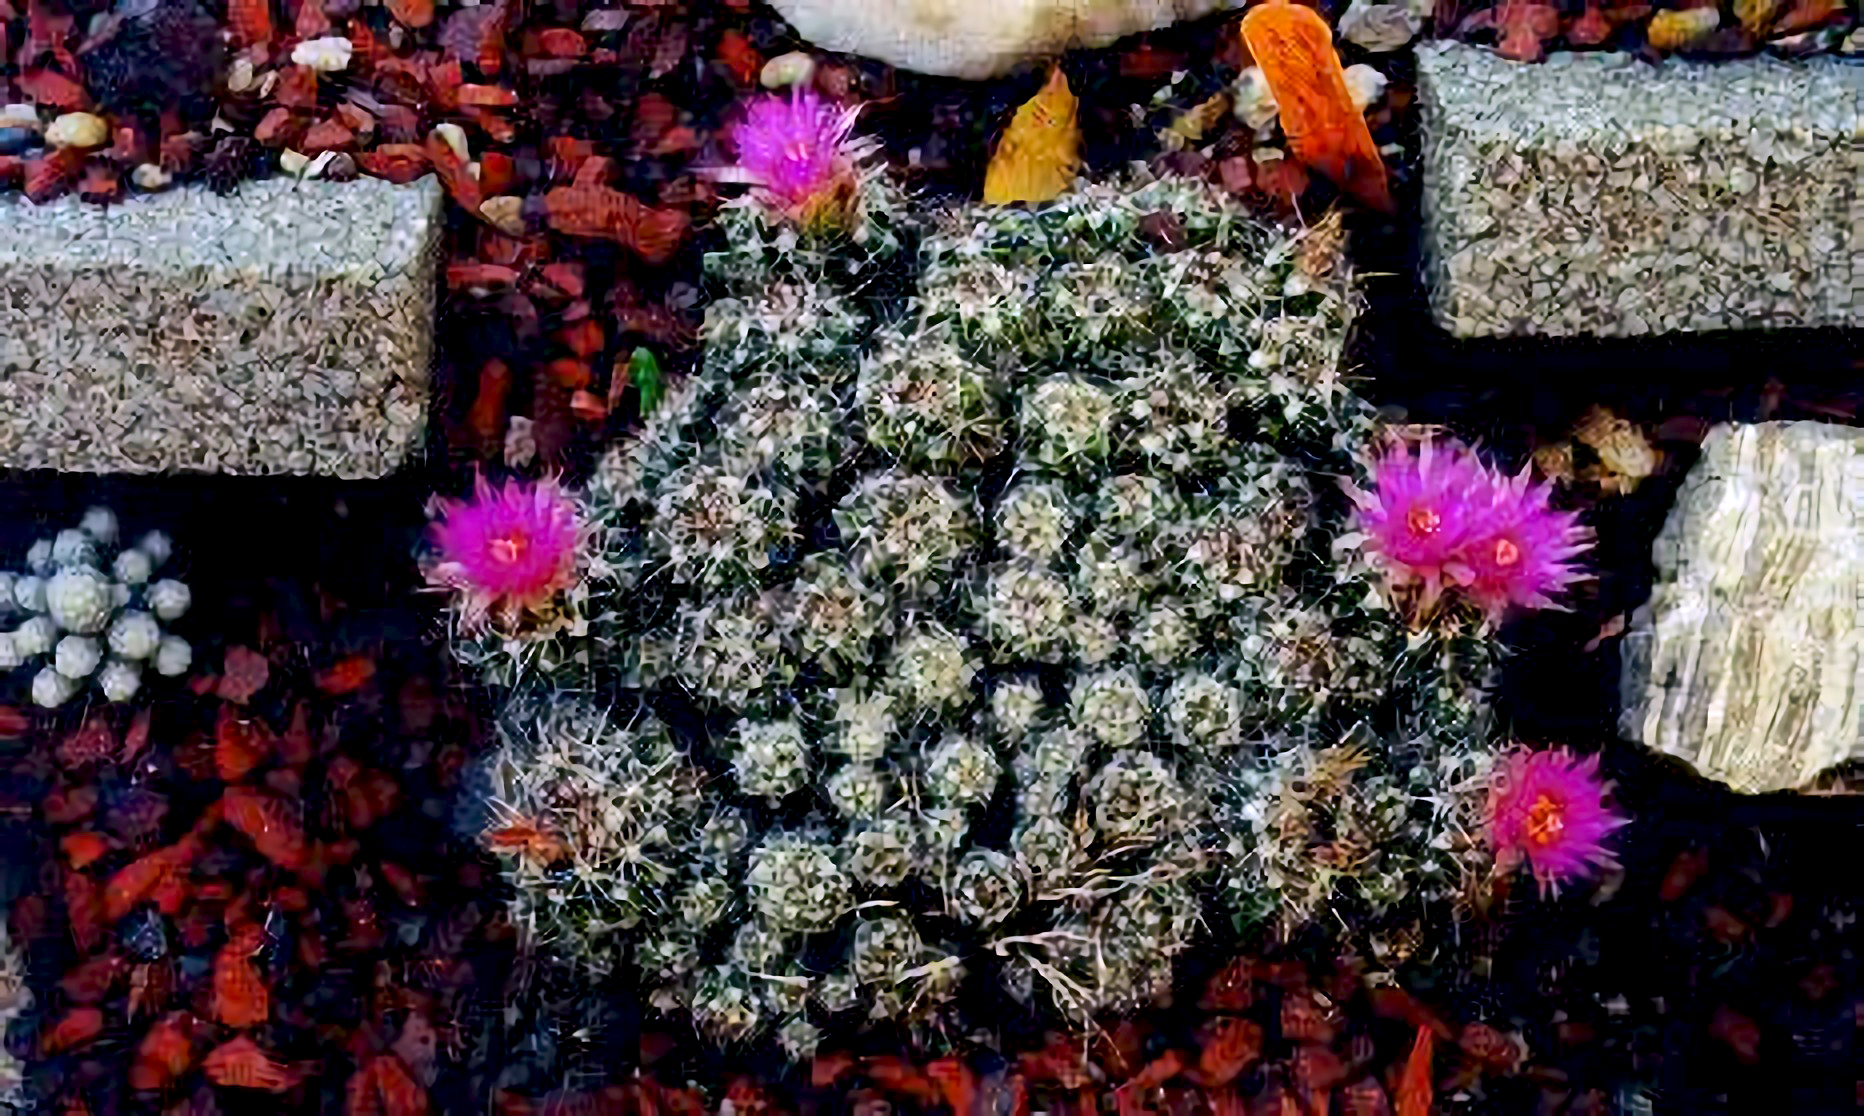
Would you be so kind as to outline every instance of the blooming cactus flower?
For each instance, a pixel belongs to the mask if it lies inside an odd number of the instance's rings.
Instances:
[[[1511,606],[1540,609],[1558,607],[1554,597],[1583,576],[1572,561],[1591,547],[1590,533],[1578,523],[1578,513],[1557,511],[1550,506],[1551,484],[1532,484],[1525,472],[1512,478],[1497,478],[1487,522],[1468,544],[1461,560],[1464,593],[1495,619]]]
[[[1370,549],[1382,557],[1398,582],[1423,584],[1426,608],[1434,605],[1447,580],[1456,581],[1468,577],[1463,561],[1464,552],[1487,522],[1494,496],[1494,478],[1471,451],[1460,445],[1425,441],[1415,452],[1404,446],[1393,447],[1375,460],[1372,470],[1372,493],[1348,486]]]
[[[1585,879],[1599,868],[1616,866],[1617,861],[1605,842],[1610,834],[1630,820],[1613,811],[1604,800],[1610,785],[1598,777],[1599,758],[1595,755],[1579,760],[1563,749],[1534,750],[1518,746],[1499,758],[1491,779],[1488,806],[1488,835],[1501,871],[1512,871],[1525,862],[1539,883],[1543,894],[1556,893],[1562,885]]]
[[[508,627],[524,612],[544,606],[558,592],[572,585],[582,533],[574,503],[554,480],[527,482],[511,480],[496,488],[480,476],[471,501],[442,500],[430,534],[440,554],[428,570],[429,582],[458,592],[463,616],[469,626],[481,626],[489,617]]]
[[[1401,446],[1387,451],[1372,464],[1372,493],[1347,485],[1370,551],[1382,558],[1396,585],[1422,584],[1424,609],[1430,609],[1446,589],[1456,589],[1497,622],[1509,607],[1557,608],[1556,596],[1583,576],[1573,560],[1591,547],[1590,533],[1579,525],[1577,514],[1551,508],[1551,485],[1532,483],[1526,472],[1509,478],[1486,466],[1466,446],[1425,441],[1415,450]]]
[[[859,164],[872,144],[850,139],[857,111],[836,106],[808,88],[796,87],[789,97],[765,95],[752,100],[730,134],[739,155],[736,166],[718,174],[723,180],[744,182],[754,186],[752,200],[808,229],[844,223],[851,216],[859,181]]]

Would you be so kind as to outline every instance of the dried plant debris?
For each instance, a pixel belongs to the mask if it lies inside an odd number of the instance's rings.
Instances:
[[[963,1020],[959,989],[984,987],[1067,1022],[1146,1004],[1171,982],[1173,959],[1204,935],[1387,915],[1453,899],[1485,855],[1462,830],[1486,756],[1489,643],[1467,625],[1411,632],[1358,551],[1333,552],[1347,515],[1333,477],[1364,475],[1374,416],[1341,381],[1340,350],[1352,304],[1345,264],[1317,265],[1303,235],[1259,223],[1207,184],[1179,179],[1084,187],[1047,208],[910,209],[881,182],[854,231],[810,239],[744,210],[707,266],[722,295],[708,308],[706,363],[602,462],[580,502],[590,543],[575,584],[535,614],[463,630],[456,649],[507,691],[489,834],[516,888],[512,912],[536,941],[601,972],[634,951],[659,1010],[689,1015],[713,1041],[773,1039],[800,1058],[825,1034],[890,1019],[928,1038]],[[1362,748],[1337,785],[1289,792],[1306,759]],[[885,276],[914,292],[891,313],[868,296]],[[1155,247],[1160,214],[1170,214],[1175,251]],[[1286,803],[1312,813],[1305,829],[1274,814]],[[1326,861],[1319,879],[1288,868]]]
[[[1665,461],[1664,451],[1654,445],[1643,427],[1596,404],[1581,418],[1567,439],[1538,446],[1533,455],[1540,473],[1562,485],[1585,485],[1607,496],[1627,495],[1635,491],[1643,481],[1656,474]]]

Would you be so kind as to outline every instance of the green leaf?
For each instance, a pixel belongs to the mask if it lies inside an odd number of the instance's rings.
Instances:
[[[637,386],[640,393],[640,413],[644,418],[656,409],[664,395],[665,389],[664,379],[659,363],[651,351],[645,347],[637,347],[631,355],[628,368],[630,380]]]

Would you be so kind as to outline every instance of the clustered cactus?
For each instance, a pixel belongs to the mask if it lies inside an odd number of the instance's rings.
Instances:
[[[684,1011],[720,1041],[771,1035],[800,1058],[826,1029],[881,1019],[929,1028],[962,1024],[959,988],[997,986],[1034,1008],[1076,1021],[1149,1002],[1170,984],[1174,956],[1198,940],[1348,913],[1369,918],[1452,896],[1483,855],[1464,827],[1481,810],[1490,647],[1471,625],[1411,631],[1348,536],[1351,508],[1337,481],[1365,478],[1376,421],[1339,372],[1351,298],[1332,225],[1297,233],[1260,224],[1200,182],[1164,180],[1089,187],[1038,210],[957,207],[916,226],[904,202],[873,183],[852,231],[813,234],[735,210],[711,256],[706,364],[604,460],[581,498],[591,554],[575,591],[579,623],[535,638],[487,633],[467,653],[549,667],[511,670],[495,798],[522,919],[598,970],[631,958],[662,1009]]]
[[[16,617],[17,627],[0,631],[0,676],[48,659],[31,678],[30,693],[34,703],[47,708],[62,706],[91,682],[106,702],[127,703],[140,691],[145,667],[167,677],[183,675],[191,666],[192,648],[183,638],[165,632],[163,625],[179,620],[193,603],[189,586],[178,580],[154,576],[171,556],[173,545],[164,533],[151,530],[135,546],[119,546],[117,517],[108,508],[96,507],[86,512],[79,526],[32,544],[23,573],[0,572],[0,622]]]

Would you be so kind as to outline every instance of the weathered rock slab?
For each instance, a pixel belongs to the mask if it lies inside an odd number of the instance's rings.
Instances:
[[[1763,57],[1705,64],[1671,60],[1654,67],[1622,53],[1562,53],[1541,64],[1515,64],[1479,47],[1434,42],[1418,47],[1419,93],[1423,116],[1423,235],[1432,308],[1441,326],[1456,336],[1621,336],[1731,329],[1864,325],[1864,69],[1829,56],[1793,62]]]
[[[1746,793],[1799,788],[1828,768],[1864,754],[1864,429],[1809,422],[1726,425],[1712,430],[1654,546],[1657,581],[1650,601],[1635,613],[1624,643],[1622,733],[1689,761],[1701,772]]]
[[[1071,48],[1105,46],[1124,36],[1165,27],[1181,20],[1201,17],[1224,7],[1241,7],[1240,0],[773,0],[773,5],[804,39],[823,49],[870,57],[897,67],[935,75],[977,80],[998,76],[1023,63]]]
[[[244,474],[312,473],[345,477],[381,476],[393,470],[422,443],[428,401],[442,213],[440,191],[431,179],[405,187],[369,179],[344,184],[278,179],[245,184],[237,196],[221,198],[201,189],[178,190],[103,209],[70,199],[38,207],[18,198],[0,199],[0,466],[86,472],[202,471]]]

